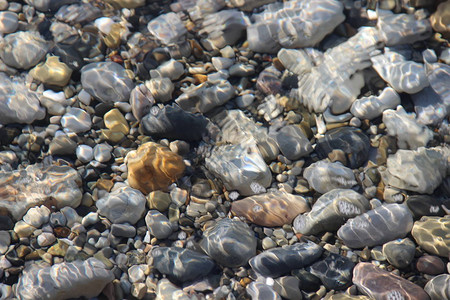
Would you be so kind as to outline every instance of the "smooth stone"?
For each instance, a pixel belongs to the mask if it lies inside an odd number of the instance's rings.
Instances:
[[[53,155],[74,155],[76,151],[77,145],[77,143],[68,136],[66,135],[59,135],[52,139],[49,145],[49,153]]]
[[[384,244],[382,250],[384,255],[389,263],[395,267],[400,269],[408,267],[412,262],[414,258],[415,252],[415,244],[408,238],[404,238],[406,239],[397,240],[389,242]]]
[[[6,35],[0,43],[0,56],[4,63],[9,66],[14,68],[27,70],[39,63],[44,58],[48,48],[48,44],[39,33],[28,31],[20,31]]]
[[[134,83],[128,76],[125,69],[121,65],[114,62],[100,62],[96,63],[91,63],[85,66],[81,70],[81,83],[84,90],[101,102],[108,104],[112,104],[115,102],[121,102],[128,101],[130,96],[131,91],[134,87]]]
[[[12,219],[9,216],[5,215],[7,216],[0,215],[0,230],[9,230],[13,229],[14,225],[14,223]]]
[[[125,135],[129,134],[129,126],[125,118],[121,112],[120,113],[119,109],[116,108],[109,111],[104,115],[103,120],[106,128],[107,128],[113,132],[119,132]]]
[[[172,201],[172,200],[169,193],[167,193],[160,191],[154,191],[150,193],[149,193],[147,197],[147,204],[150,209],[155,209],[161,212],[166,212],[169,207]]]
[[[52,245],[56,240],[56,238],[53,233],[46,232],[42,232],[37,238],[37,241],[38,245],[42,247],[46,247]]]
[[[404,204],[385,204],[376,208],[354,218],[348,220],[338,231],[338,237],[343,240],[345,245],[351,248],[362,248],[366,246],[375,246],[380,245],[398,238],[404,238],[411,230],[413,226],[413,219],[411,213]]]
[[[184,73],[185,72],[183,64],[173,59],[172,59],[168,61],[167,61],[162,64],[156,69],[160,71],[162,77],[166,77],[173,81],[179,79]]]
[[[123,8],[129,8],[129,9],[141,7],[145,5],[145,0],[106,0],[106,1],[111,3],[115,6]]]
[[[319,259],[322,253],[323,249],[319,246],[311,242],[306,243],[299,243],[292,245],[266,250],[250,259],[249,263],[254,271],[264,276],[275,278],[290,272],[292,270],[302,268],[311,264]]]
[[[370,263],[358,263],[353,271],[353,283],[357,286],[359,291],[373,299],[400,299],[423,300],[430,300],[430,298],[422,288],[415,284],[394,274],[381,269]]]
[[[303,297],[299,287],[301,283],[299,279],[293,276],[284,276],[277,279],[275,279],[273,287],[274,291],[284,298],[291,300],[301,300]]]
[[[243,217],[247,220],[255,224],[262,226],[271,227],[282,226],[286,224],[291,224],[295,217],[302,213],[309,211],[309,206],[306,200],[302,196],[294,195],[280,191],[269,191],[271,192],[251,196],[244,199],[232,202],[231,211],[235,216]]]
[[[89,3],[74,3],[74,4],[62,6],[56,13],[55,16],[57,20],[73,25],[83,23],[87,23],[92,21],[102,15],[102,11],[97,7]]]
[[[144,133],[155,138],[159,138],[178,139],[188,141],[195,141],[201,139],[206,130],[207,121],[205,117],[186,112],[176,105],[166,106],[162,109],[156,109],[156,112],[151,112],[142,118],[141,125]]]
[[[199,34],[203,36],[207,36],[205,39],[207,43],[214,47],[220,49],[228,45],[233,45],[242,37],[249,22],[248,18],[240,11],[231,9],[232,10],[223,10],[209,14],[204,19],[202,23],[202,27],[199,31]]]
[[[218,178],[220,178],[228,191],[238,190],[239,194],[246,196],[257,194],[264,192],[267,187],[271,184],[272,178],[271,173],[256,145],[247,143],[246,144],[228,145],[217,146],[213,148],[209,157],[205,158],[205,165],[208,170]]]
[[[311,211],[307,213],[298,215],[293,223],[295,230],[303,234],[308,235],[317,234],[321,232],[336,231],[349,219],[366,212],[370,209],[369,201],[362,195],[350,189],[334,189],[319,197],[312,207]]]
[[[140,84],[135,87],[131,92],[129,101],[131,106],[132,113],[135,118],[140,121],[143,117],[149,113],[151,108],[155,102],[155,100],[152,95],[149,89],[144,84]]]
[[[136,236],[136,230],[135,226],[128,224],[112,224],[111,227],[111,234],[117,237],[119,237],[132,238]]]
[[[131,283],[142,282],[144,282],[145,278],[145,271],[148,266],[143,264],[141,265],[135,265],[131,266],[128,270],[129,279]]]
[[[83,109],[71,107],[67,109],[66,114],[63,115],[61,119],[61,124],[65,131],[77,133],[81,133],[91,130],[92,123],[90,115]]]
[[[310,72],[313,66],[313,62],[309,56],[306,52],[300,49],[283,49],[278,52],[277,56],[285,68],[297,75],[301,75],[307,72]]]
[[[312,145],[306,136],[301,129],[297,126],[292,125],[288,125],[283,127],[273,135],[273,139],[274,138],[281,152],[284,156],[290,160],[297,160],[307,155],[313,151]]]
[[[25,268],[21,276],[15,289],[16,294],[22,299],[46,299],[59,300],[77,297],[84,297],[89,298],[98,296],[107,284],[115,278],[111,270],[106,269],[104,264],[95,258],[89,258],[84,261],[76,261],[71,263],[65,262],[51,266],[40,266],[37,264],[33,264]]]
[[[102,163],[105,163],[111,160],[112,155],[113,147],[105,143],[101,143],[103,144],[99,144],[95,145],[94,150],[93,148],[94,156],[95,160]]]
[[[29,74],[36,80],[48,85],[63,87],[67,85],[71,77],[72,73],[72,69],[68,67],[65,63],[61,62],[60,61],[58,56],[48,56],[45,62],[40,63],[30,70]]]
[[[208,275],[215,265],[212,259],[205,255],[192,250],[174,247],[156,247],[150,252],[154,260],[154,267],[160,272],[168,276],[168,278],[176,282],[182,282],[191,281],[203,276]],[[172,263],[176,260],[176,264]]]
[[[12,33],[16,31],[19,25],[18,15],[16,13],[7,11],[1,11],[0,14],[0,32],[1,34],[5,34]]]
[[[203,232],[203,238],[200,243],[201,248],[205,251],[207,255],[223,266],[235,268],[236,267],[245,266],[250,258],[256,255],[256,247],[257,241],[253,232],[247,224],[237,219],[230,219],[226,218],[219,221],[214,225]]]
[[[412,195],[407,198],[405,202],[408,207],[413,214],[415,219],[419,219],[424,216],[441,216],[441,217],[445,215],[445,211],[442,207],[443,203],[437,198],[433,196],[425,195]]]
[[[75,2],[77,0],[63,0],[59,1],[51,0],[26,0],[25,2],[29,5],[42,12],[51,12],[49,11],[55,12],[62,6],[70,4]]]
[[[256,83],[256,88],[261,91],[266,95],[276,95],[282,92],[282,88],[281,73],[275,67],[271,66],[265,69],[259,73]]]
[[[276,293],[272,287],[262,282],[251,282],[246,288],[246,292],[250,295],[251,299],[272,300],[281,300],[280,296],[277,292]]]
[[[146,200],[144,195],[140,191],[127,186],[115,186],[112,191],[105,196],[99,199],[95,204],[97,207],[99,214],[108,218],[112,222],[117,224],[126,223],[135,224],[143,215],[145,211],[145,206]]]
[[[424,216],[418,221],[414,222],[411,233],[415,240],[418,245],[426,251],[431,254],[432,254],[444,257],[448,257],[450,254],[450,218],[448,215],[442,218],[438,217],[430,217]]]
[[[156,290],[157,299],[162,300],[170,300],[174,299],[181,300],[194,300],[195,295],[192,295],[192,297],[165,278],[164,278],[160,280],[159,279]]]
[[[433,278],[425,285],[424,289],[430,297],[431,300],[433,300],[450,299],[450,275],[448,274],[443,274]]]
[[[185,169],[185,165],[181,156],[171,151],[169,148],[153,142],[149,142],[143,144],[138,147],[137,151],[132,151],[127,154],[126,158],[126,162],[128,169],[128,181],[131,187],[135,188],[146,194],[156,190],[167,189],[167,187],[182,176]]]
[[[150,210],[145,217],[145,222],[149,231],[150,234],[154,236],[158,239],[165,239],[169,237],[172,233],[173,231],[172,226],[168,218],[157,210]]]
[[[446,271],[446,267],[442,259],[437,256],[428,255],[424,255],[424,256],[419,257],[416,264],[417,270],[422,273],[430,275],[438,275],[443,273]]]
[[[371,120],[376,118],[382,115],[385,110],[389,109],[393,109],[397,107],[401,102],[400,97],[395,90],[390,87],[386,87],[380,94],[379,96],[375,96],[363,97],[356,100],[352,105],[350,110],[353,115],[358,118],[363,120],[366,119]]]
[[[94,152],[93,148],[87,145],[78,145],[76,151],[77,158],[83,163],[88,163],[94,159]]]
[[[2,255],[6,253],[9,248],[11,241],[11,236],[9,232],[7,231],[1,230],[0,233],[0,254]]]
[[[30,208],[23,217],[23,221],[24,221],[28,224],[37,228],[40,228],[41,226],[49,221],[50,213],[50,211],[46,206],[43,205]]]
[[[333,253],[331,253],[324,259],[316,262],[310,266],[305,269],[310,272],[310,273],[319,278],[327,289],[332,290],[343,290],[351,284],[352,280],[352,271],[355,265],[349,258]]]
[[[315,150],[321,159],[326,158],[330,152],[338,149],[344,151],[347,161],[347,166],[353,169],[362,166],[367,161],[370,145],[368,137],[360,130],[350,127],[340,127],[326,132],[325,136],[317,141],[317,144]]]
[[[155,18],[150,21],[147,26],[148,30],[160,43],[168,45],[174,43],[184,40],[187,30],[183,24],[179,16],[176,13],[171,12],[164,14],[162,14]]]
[[[234,61],[232,59],[224,57],[213,57],[212,56],[211,61],[213,65],[217,71],[225,69],[227,69],[233,65]]]
[[[174,85],[170,79],[168,78],[163,78],[157,77],[159,78],[153,78],[145,82],[145,86],[150,92],[153,98],[158,102],[166,103],[167,102],[171,100],[172,100],[172,94],[174,90]]]
[[[352,295],[341,293],[343,294],[335,294],[331,296],[328,300],[370,300],[370,298],[366,296],[362,295]]]
[[[431,86],[423,88],[423,90],[410,96],[414,104],[414,109],[416,113],[417,123],[425,125],[429,125],[436,126],[440,124],[444,118],[448,115],[449,111],[449,106],[443,98],[439,96]]]
[[[322,160],[312,164],[303,171],[303,176],[308,182],[310,187],[318,192],[323,194],[336,189],[348,189],[352,187],[357,184],[354,173],[351,169],[346,167],[340,162],[331,162],[327,160]]]
[[[448,18],[449,14],[450,1],[447,0],[439,4],[435,11],[436,12],[431,15],[430,20],[432,28],[436,31],[442,33],[444,38],[448,39],[450,36],[450,31],[449,27],[450,23]]]
[[[0,189],[2,196],[0,203],[0,208],[5,209],[10,213],[15,220],[20,220],[29,208],[39,205],[51,200],[53,205],[57,208],[60,209],[66,206],[74,207],[78,207],[81,202],[82,194],[80,190],[81,182],[81,178],[75,169],[67,166],[61,166],[51,165],[46,167],[40,164],[28,165],[25,169],[10,171],[0,171]]]

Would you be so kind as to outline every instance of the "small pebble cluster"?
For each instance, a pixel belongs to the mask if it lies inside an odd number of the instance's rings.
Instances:
[[[450,300],[450,23],[450,0],[177,0],[0,0],[0,300],[109,299],[188,299],[397,300]]]

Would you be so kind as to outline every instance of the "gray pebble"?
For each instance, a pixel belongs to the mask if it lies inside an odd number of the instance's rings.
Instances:
[[[164,239],[170,236],[173,232],[171,223],[170,223],[168,218],[157,210],[150,210],[147,214],[145,218],[145,221],[147,225],[147,227],[150,233],[158,239]]]

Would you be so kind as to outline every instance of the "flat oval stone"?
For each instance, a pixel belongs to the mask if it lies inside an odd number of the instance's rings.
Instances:
[[[234,215],[245,218],[249,221],[257,225],[270,227],[281,226],[287,224],[291,224],[293,220],[296,216],[309,210],[309,206],[304,198],[300,196],[278,191],[272,191],[272,192],[251,196],[244,199],[232,202],[231,211]]]
[[[405,205],[397,204],[385,204],[347,221],[338,231],[338,237],[343,240],[345,245],[352,248],[362,248],[366,246],[375,246],[380,245],[392,240],[405,237],[410,232],[413,225],[413,219],[411,214]]]
[[[84,90],[85,90],[92,96],[103,103],[112,104],[115,102],[121,102],[128,101],[130,96],[131,91],[134,87],[134,83],[128,76],[124,68],[120,65],[114,62],[99,62],[97,63],[91,63],[85,66],[81,70],[81,82]]]
[[[205,255],[192,250],[174,247],[157,247],[152,250],[151,254],[154,260],[154,267],[160,272],[168,276],[172,280],[179,282],[191,281],[203,276],[208,275],[215,265],[212,259]]]
[[[257,241],[253,232],[248,225],[243,222],[236,219],[222,219],[213,226],[208,228],[203,234],[204,238],[201,240],[200,245],[205,252],[222,266],[231,267],[245,266],[250,258],[256,255],[256,247]]]
[[[415,284],[394,274],[393,274],[381,269],[370,263],[358,263],[353,271],[353,282],[362,293],[374,299],[397,299],[420,300],[430,300],[430,298],[422,288]]]
[[[444,273],[446,269],[446,267],[442,259],[437,256],[427,255],[425,255],[420,257],[417,261],[416,267],[419,272],[431,275],[438,275]]]
[[[413,214],[414,218],[418,219],[424,216],[444,216],[445,212],[441,205],[443,205],[440,200],[435,197],[426,195],[412,195],[407,198],[405,202],[406,204]]]
[[[351,284],[352,280],[352,273],[355,263],[348,258],[334,253],[331,253],[324,259],[316,262],[310,266],[305,269],[310,272],[310,273],[319,278],[327,289],[332,290],[343,290]]]
[[[162,43],[167,45],[178,42],[184,39],[187,33],[187,29],[183,24],[180,18],[176,13],[172,12],[160,15],[156,18],[152,19],[147,26],[150,33],[157,39]]]
[[[320,258],[323,248],[311,242],[307,243],[299,243],[292,245],[267,250],[250,259],[249,263],[254,271],[264,276],[275,278],[288,273],[292,270],[302,268],[311,264]]]
[[[443,274],[433,278],[425,285],[424,289],[430,297],[433,300],[450,299],[450,275],[448,274]]]
[[[170,223],[168,218],[157,210],[149,210],[145,218],[145,221],[148,229],[150,233],[158,239],[164,239],[170,236],[173,232],[171,223]]]
[[[48,44],[37,32],[25,31],[19,31],[19,32],[8,34],[0,44],[0,56],[4,63],[14,68],[26,70],[34,66],[43,59],[48,49]]]
[[[323,194],[336,189],[348,189],[357,184],[354,173],[351,169],[346,167],[339,162],[331,162],[327,160],[322,160],[312,164],[304,170],[303,176],[308,182],[311,187],[318,192]]]
[[[388,243],[384,244],[382,250],[384,255],[387,259],[390,264],[397,268],[405,268],[411,264],[414,258],[416,247],[414,243],[410,239],[406,238],[388,242]]]
[[[16,13],[7,11],[4,11],[0,12],[0,32],[1,34],[5,34],[12,33],[16,31],[19,25],[18,20],[18,16]]]
[[[448,215],[442,218],[438,217],[423,217],[418,221],[414,222],[414,226],[412,228],[412,235],[419,246],[431,254],[438,255],[444,257],[448,257],[450,254],[450,216]]]

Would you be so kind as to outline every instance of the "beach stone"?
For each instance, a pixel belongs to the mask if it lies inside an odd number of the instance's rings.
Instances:
[[[323,249],[319,246],[311,242],[306,243],[299,243],[292,245],[266,250],[250,259],[249,263],[254,271],[264,276],[275,278],[290,272],[292,270],[302,268],[311,264],[319,259],[322,253]]]
[[[1,34],[5,34],[12,33],[16,31],[19,25],[18,19],[18,15],[16,13],[7,11],[1,11],[0,14],[0,32]]]
[[[430,217],[424,216],[418,221],[414,222],[414,226],[412,228],[412,235],[419,246],[429,253],[432,254],[444,257],[448,257],[450,254],[450,218],[448,215],[444,217]]]
[[[416,265],[417,269],[417,270],[422,273],[432,275],[438,275],[443,273],[446,271],[446,267],[442,259],[437,256],[429,255],[425,255],[418,258]]]
[[[301,300],[303,296],[300,290],[300,284],[301,284],[299,279],[293,276],[284,276],[275,280],[274,283],[273,287],[274,291],[284,298],[291,300]]]
[[[212,56],[211,61],[213,65],[217,71],[227,69],[233,65],[234,64],[234,60],[229,58],[223,57],[213,57]]]
[[[26,70],[33,67],[43,59],[48,50],[48,44],[39,33],[30,31],[20,31],[6,35],[0,43],[0,56],[4,63],[9,66],[14,68]]]
[[[54,12],[58,10],[61,6],[70,4],[76,2],[76,0],[63,0],[59,1],[51,0],[24,0],[26,1],[24,2],[40,11],[45,12],[50,12],[50,11]]]
[[[134,83],[128,76],[125,70],[121,65],[114,62],[99,62],[95,63],[91,63],[85,66],[81,70],[81,83],[84,90],[101,102],[108,104],[113,104],[116,102],[121,102],[128,101],[130,96],[131,91],[134,87]]]
[[[449,27],[450,27],[449,15],[450,1],[447,0],[439,4],[437,8],[436,9],[435,13],[432,14],[430,18],[431,25],[435,31],[442,33],[443,37],[447,39],[450,37],[450,31]]]
[[[357,264],[353,271],[353,283],[357,286],[359,291],[368,296],[374,299],[396,299],[425,300],[429,300],[429,297],[422,288],[415,284],[392,273],[390,273],[377,267],[370,263],[364,263],[362,262]]]
[[[401,102],[400,97],[396,91],[390,87],[386,87],[380,94],[379,96],[375,96],[363,97],[356,100],[352,105],[350,111],[354,116],[362,120],[366,119],[371,120],[376,118],[382,115],[385,110],[389,109],[393,109],[397,107]]]
[[[152,249],[151,254],[154,260],[154,267],[161,273],[167,275],[169,279],[178,282],[192,281],[200,277],[208,275],[215,265],[212,259],[205,255],[192,250],[174,247],[160,247]],[[176,264],[172,263],[176,260]]]
[[[412,195],[407,198],[405,202],[408,207],[413,214],[415,219],[419,219],[423,216],[441,216],[441,217],[445,215],[445,211],[442,207],[443,203],[437,198],[432,196],[426,195]]]
[[[106,0],[106,2],[108,2],[114,5],[115,6],[122,8],[136,8],[141,7],[145,5],[145,0]]]
[[[259,73],[256,83],[256,88],[260,91],[267,95],[276,95],[282,91],[282,84],[281,77],[282,73],[272,66],[269,66]],[[230,70],[231,72],[231,67]]]
[[[147,196],[147,204],[150,209],[155,209],[161,212],[166,212],[172,202],[172,200],[169,193],[167,193],[160,191],[152,191],[154,192],[150,192]]]
[[[128,181],[131,187],[135,188],[146,194],[147,194],[155,190],[165,189],[172,183],[183,175],[185,169],[185,165],[181,156],[173,152],[167,147],[151,142],[142,144],[136,151],[129,152],[126,157],[126,161],[128,169]]]
[[[439,185],[444,177],[445,177],[447,165],[446,158],[435,148],[427,148],[421,147],[416,150],[398,150],[394,155],[390,155],[387,159],[387,169],[381,169],[381,174],[384,182],[396,188],[412,191],[423,194],[431,194]],[[408,172],[403,171],[408,169]]]
[[[39,266],[39,264],[32,264],[25,268],[21,276],[15,289],[16,294],[19,298],[29,300],[36,299],[61,300],[76,297],[85,297],[89,298],[98,296],[106,285],[114,279],[112,271],[106,269],[104,264],[95,258],[89,258],[84,261],[76,261],[71,263],[65,262],[51,266]]]
[[[281,152],[284,156],[290,160],[297,160],[307,155],[313,151],[312,146],[308,139],[301,129],[297,126],[292,125],[288,125],[283,127],[277,132],[273,136]]]
[[[38,236],[37,241],[38,245],[42,247],[46,247],[52,245],[56,240],[56,238],[53,233],[45,232],[43,232]]]
[[[145,202],[146,204],[145,196],[139,191],[131,187],[116,185],[110,193],[96,201],[95,204],[98,210],[96,211],[101,215],[107,217],[112,222],[118,224],[125,223],[135,224],[143,215],[145,211]]]
[[[136,236],[136,230],[135,226],[128,224],[124,223],[126,224],[112,224],[111,227],[111,234],[117,237],[119,237],[132,238]]]
[[[247,220],[257,225],[269,227],[282,226],[286,224],[291,224],[295,217],[302,213],[310,210],[306,200],[302,196],[290,194],[282,191],[269,191],[271,192],[251,196],[244,199],[232,202],[231,211],[235,216],[243,217]]]
[[[113,147],[105,143],[101,143],[103,144],[99,144],[95,145],[94,150],[93,148],[94,153],[94,157],[96,161],[103,163],[105,163],[111,160],[112,155]]]
[[[307,53],[301,49],[283,49],[278,52],[277,56],[285,68],[297,75],[301,75],[307,72],[310,72],[313,66],[313,62]]]
[[[80,190],[81,182],[81,178],[74,168],[66,166],[58,166],[54,165],[46,166],[40,164],[28,165],[25,169],[9,171],[0,171],[0,189],[2,196],[0,203],[0,209],[6,209],[12,216],[16,220],[20,220],[29,208],[42,204],[47,201],[51,201],[59,210],[65,206],[78,207],[81,202],[82,194]]]
[[[145,85],[150,92],[153,98],[158,102],[165,103],[171,100],[172,100],[172,94],[175,88],[174,85],[170,79],[171,78],[163,78],[159,77],[157,78],[153,78],[145,82]]]
[[[429,38],[432,34],[432,30],[430,22],[428,19],[417,20],[415,16],[410,14],[394,14],[389,11],[378,18],[377,27],[380,31],[381,35],[387,46],[391,46],[403,44],[409,44]]]
[[[366,296],[362,295],[352,295],[341,293],[343,294],[335,294],[328,298],[330,300],[370,300],[370,298]]]
[[[59,135],[52,139],[49,145],[49,153],[53,155],[73,155],[76,153],[77,143],[68,136],[66,135]]]
[[[79,108],[69,107],[66,112],[61,119],[61,124],[66,131],[71,132],[78,133],[82,133],[87,131],[91,129],[92,123],[90,115],[84,110]]]
[[[109,111],[104,115],[103,119],[106,128],[113,132],[118,132],[124,134],[122,135],[127,135],[129,132],[129,126],[125,118],[121,112],[117,109],[116,108]]]
[[[36,80],[48,85],[57,86],[63,87],[67,85],[71,77],[72,71],[66,64],[60,61],[58,56],[47,56],[46,61],[40,63],[30,70],[29,74]]]
[[[417,117],[417,123],[425,125],[431,125],[435,126],[439,125],[448,113],[449,111],[449,105],[445,103],[444,99],[439,96],[431,86],[427,86],[421,91],[410,96],[414,104],[414,109],[416,113]]]
[[[425,285],[424,289],[430,297],[431,300],[450,299],[450,275],[448,274],[443,274],[437,276],[433,278]]]
[[[7,231],[1,230],[0,233],[0,254],[2,255],[6,253],[10,245],[11,241],[11,236],[9,232]]]
[[[280,296],[277,292],[276,293],[272,287],[262,282],[251,282],[246,288],[246,292],[250,295],[251,299],[255,299],[274,300],[281,300]]]
[[[338,231],[338,237],[343,240],[345,245],[351,248],[362,248],[366,246],[375,246],[380,245],[398,238],[403,238],[410,232],[413,225],[413,219],[411,214],[405,205],[399,204],[385,204],[347,221]]]
[[[14,225],[14,223],[10,216],[4,215],[0,215],[0,230],[9,230],[13,229]]]
[[[180,18],[176,13],[171,12],[164,14],[160,15],[149,22],[147,26],[148,30],[159,42],[163,44],[168,45],[179,42],[184,40],[187,33],[187,29],[183,24]]]
[[[40,228],[41,226],[49,221],[50,213],[50,211],[46,206],[43,205],[30,208],[23,217],[23,221],[24,221],[28,224],[37,228]]]
[[[351,169],[346,167],[340,162],[331,162],[327,160],[322,160],[312,164],[303,171],[303,176],[308,182],[310,187],[318,192],[323,194],[336,189],[348,189],[357,184],[354,173]]]
[[[176,105],[166,106],[162,109],[156,109],[156,111],[151,112],[142,118],[141,123],[143,132],[155,138],[159,138],[178,139],[188,141],[193,141],[200,140],[206,129],[207,121],[205,117],[198,115],[186,112]]]
[[[140,84],[135,87],[131,92],[129,101],[131,106],[132,113],[135,118],[140,121],[143,117],[149,113],[151,108],[155,102],[152,94],[148,88],[144,84]]]
[[[401,239],[389,242],[384,244],[382,250],[384,255],[387,259],[389,263],[395,267],[400,269],[408,267],[412,262],[414,258],[415,252],[415,244],[408,238],[404,238],[406,239]]]
[[[253,232],[247,224],[237,219],[230,219],[226,218],[219,221],[213,226],[203,232],[203,238],[200,243],[201,248],[205,251],[207,255],[223,266],[230,267],[238,267],[246,265],[250,258],[256,255],[256,247],[257,241]]]
[[[297,216],[293,223],[295,230],[303,234],[308,235],[317,234],[321,232],[334,231],[338,230],[346,221],[370,210],[370,205],[368,200],[360,194],[352,190],[346,189],[334,189],[319,197],[312,207],[311,211]]]
[[[195,296],[194,295],[190,296],[181,289],[179,288],[175,285],[171,283],[168,279],[164,278],[160,280],[159,279],[158,284],[156,290],[157,299],[164,300],[169,300],[173,299],[182,300],[193,300]]]
[[[332,290],[343,290],[351,284],[352,280],[352,271],[355,265],[349,258],[333,253],[329,253],[325,259],[318,261],[314,263],[310,266],[305,269],[310,272],[310,273],[319,278],[327,289]]]
[[[158,239],[163,239],[167,238],[171,235],[173,231],[172,226],[167,217],[158,211],[156,210],[149,210],[145,218],[145,221],[148,229],[151,235],[155,236]]]
[[[63,6],[56,12],[55,16],[57,20],[73,25],[83,23],[87,23],[94,20],[102,15],[102,11],[99,8],[88,3],[77,3]]]
[[[39,96],[37,92],[32,91],[26,87],[24,79],[17,77],[10,78],[7,74],[0,72],[0,124],[21,123],[25,123],[29,124],[37,120],[43,119],[45,116],[45,109],[40,105]]]
[[[94,153],[93,148],[87,145],[78,145],[76,151],[77,158],[83,163],[88,163],[94,159]]]

